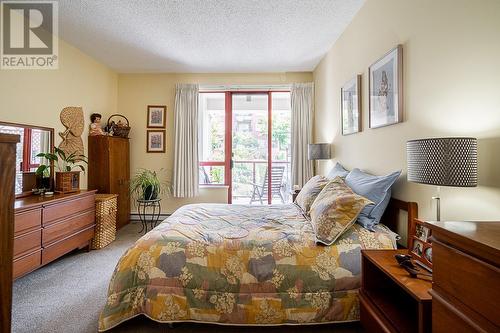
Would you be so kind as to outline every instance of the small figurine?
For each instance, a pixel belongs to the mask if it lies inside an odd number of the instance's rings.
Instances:
[[[100,124],[101,122],[101,114],[95,113],[93,113],[90,117],[91,122],[92,122],[89,129],[89,136],[95,136],[106,135],[106,134],[102,129]]]

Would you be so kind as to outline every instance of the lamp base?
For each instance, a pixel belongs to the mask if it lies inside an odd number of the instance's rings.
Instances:
[[[438,185],[437,190],[437,192],[436,196],[431,197],[433,198],[431,199],[436,200],[436,220],[439,221],[441,220],[441,216],[440,211],[441,210],[440,205],[440,188]]]

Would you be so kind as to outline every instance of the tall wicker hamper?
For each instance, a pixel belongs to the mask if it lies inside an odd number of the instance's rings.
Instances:
[[[96,220],[95,235],[91,242],[91,249],[101,249],[108,245],[115,240],[116,234],[117,199],[118,195],[114,194],[97,194],[95,199],[96,209],[95,208]]]

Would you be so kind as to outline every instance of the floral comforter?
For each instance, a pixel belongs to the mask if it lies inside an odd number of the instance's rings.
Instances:
[[[182,207],[157,227],[137,241],[122,257],[116,267],[110,282],[107,301],[100,316],[99,331],[105,331],[132,317],[143,314],[152,319],[161,322],[191,321],[240,325],[291,324],[355,321],[359,319],[358,292],[360,285],[361,249],[395,248],[395,235],[382,225],[373,233],[356,224],[331,246],[317,245],[311,224],[298,207],[292,204],[264,206],[197,204]]]

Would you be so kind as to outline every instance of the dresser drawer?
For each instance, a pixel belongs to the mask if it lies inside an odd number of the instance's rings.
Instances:
[[[70,200],[55,204],[44,206],[43,213],[43,218],[42,222],[44,226],[54,222],[59,219],[67,217],[79,212],[95,208],[95,195],[89,195],[76,199]]]
[[[41,266],[41,249],[32,253],[14,260],[13,265],[13,278],[16,279],[36,269]]]
[[[474,310],[498,326],[500,326],[500,318],[498,315],[498,301],[500,298],[500,270],[496,267],[468,255],[436,240],[433,244],[433,282],[437,289],[441,290],[448,295],[457,297],[463,304]]]
[[[44,265],[75,249],[79,247],[83,246],[91,240],[94,236],[94,227],[92,226],[88,228],[83,230],[76,234],[58,242],[54,243],[47,247],[43,249],[42,256],[42,264]]]
[[[69,218],[52,224],[44,228],[42,234],[42,241],[43,247],[58,240],[63,239],[89,226],[94,224],[95,220],[95,210],[90,210],[78,215],[73,216]]]
[[[15,236],[26,231],[33,229],[37,229],[41,228],[41,209],[34,209],[36,210],[31,210],[18,213],[15,214],[14,223],[14,230]]]
[[[37,230],[28,233],[21,236],[14,237],[14,259],[26,253],[41,249],[41,236],[42,230]]]

